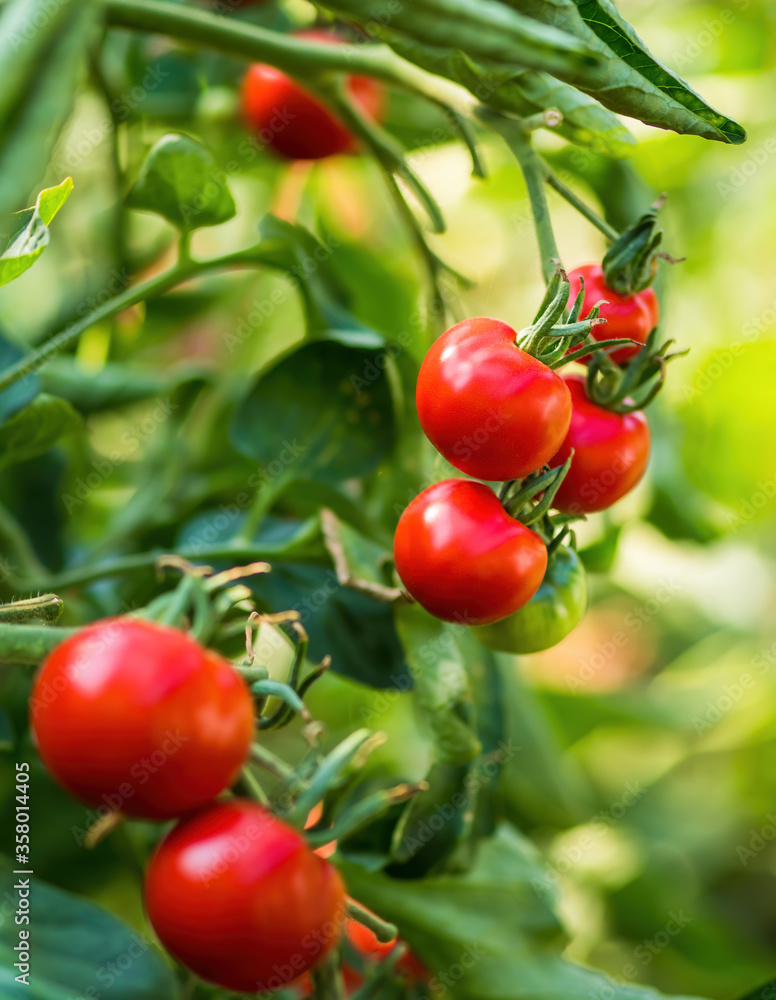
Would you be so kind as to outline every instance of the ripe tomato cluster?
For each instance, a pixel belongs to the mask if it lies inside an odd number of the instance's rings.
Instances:
[[[178,630],[140,619],[116,618],[95,623],[67,639],[48,656],[36,678],[31,698],[31,725],[44,765],[66,789],[93,806],[148,820],[181,819],[155,850],[146,874],[145,895],[148,916],[165,948],[201,977],[228,989],[251,992],[282,988],[313,967],[339,943],[345,920],[345,891],[337,869],[310,849],[304,836],[260,805],[241,799],[214,800],[235,781],[249,753],[254,731],[254,707],[249,689],[230,663]]]
[[[242,96],[243,116],[247,125],[260,141],[281,156],[292,160],[313,160],[355,151],[356,143],[348,129],[316,95],[273,66],[258,63],[251,65],[243,81]],[[355,106],[369,118],[380,120],[384,105],[384,89],[378,81],[368,77],[352,75],[346,79],[347,90]],[[342,40],[324,31],[298,32],[298,37],[330,44],[339,44]]]
[[[606,509],[626,495],[642,478],[649,458],[650,434],[645,415],[630,405],[608,408],[591,398],[590,381],[580,374],[556,372],[571,352],[556,347],[548,354],[499,319],[473,318],[454,325],[433,344],[421,365],[416,392],[417,413],[425,434],[443,457],[460,471],[485,483],[456,478],[435,484],[416,497],[402,514],[395,534],[394,553],[398,574],[411,596],[438,619],[479,627],[480,638],[496,648],[526,653],[546,648],[561,640],[580,620],[587,604],[584,571],[574,550],[560,544],[567,527],[558,533],[554,528],[584,514]],[[658,320],[657,300],[651,287],[625,296],[606,286],[600,265],[587,265],[563,277],[567,291],[574,290],[573,324],[550,328],[550,338],[575,335],[585,319],[593,317],[571,359],[590,365],[593,352],[605,350],[609,373],[623,373],[648,351],[645,345]],[[625,338],[636,343],[608,348],[600,342]],[[505,483],[498,495],[488,484]],[[543,494],[552,487],[539,517]],[[559,469],[555,478],[546,469]]]

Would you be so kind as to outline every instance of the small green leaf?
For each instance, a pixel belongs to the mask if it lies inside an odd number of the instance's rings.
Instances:
[[[42,394],[0,426],[0,468],[31,459],[46,452],[65,435],[80,424],[80,419],[77,413],[65,400]]]
[[[0,257],[0,286],[6,284],[26,271],[36,261],[50,241],[49,224],[68,198],[73,189],[73,180],[69,177],[58,186],[43,190],[39,195],[35,206],[18,214],[20,227],[11,238],[6,249]]]
[[[175,1000],[179,992],[172,973],[147,937],[130,929],[106,911],[92,903],[32,878],[30,882],[30,952],[29,971],[25,981],[18,979],[25,971],[14,966],[20,959],[19,952],[14,950],[20,943],[20,931],[29,929],[8,918],[0,922],[0,994],[4,1000],[67,1000],[74,997],[102,997],[106,1000]],[[14,875],[8,866],[0,867],[0,894],[7,900],[19,898],[14,885],[21,876]]]
[[[162,137],[149,152],[136,183],[128,195],[127,202],[130,207],[159,214],[181,230],[189,230],[221,224],[235,216],[236,208],[232,195],[212,154],[199,142],[185,135],[171,133]]]
[[[269,468],[280,463],[287,474],[333,482],[366,475],[375,470],[394,445],[395,433],[391,388],[386,371],[386,357],[382,352],[348,345],[334,340],[323,340],[303,345],[258,378],[235,414],[230,433],[232,443],[239,452]]]

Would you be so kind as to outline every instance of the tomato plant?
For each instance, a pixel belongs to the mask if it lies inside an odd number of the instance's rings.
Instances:
[[[6,0],[0,9],[0,651],[0,862],[2,995],[106,1000],[229,1000],[266,991],[282,1000],[421,1000],[428,995],[456,1000],[655,1000],[660,990],[712,999],[742,996],[773,973],[769,761],[772,540],[762,527],[776,494],[770,460],[770,298],[758,282],[771,240],[768,201],[772,17],[759,0],[711,15],[689,0],[680,20],[662,10],[638,13],[680,68],[732,96],[759,132],[751,159],[734,159],[746,132],[655,58],[615,4],[596,0],[387,0],[78,0]]]

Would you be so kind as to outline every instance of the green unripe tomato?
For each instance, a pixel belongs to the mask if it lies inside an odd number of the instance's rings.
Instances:
[[[581,620],[587,607],[587,584],[585,570],[576,552],[561,545],[551,556],[543,581],[533,598],[510,617],[489,625],[476,627],[472,630],[482,643],[493,649],[518,654],[527,654],[541,651],[556,645],[572,631]]]

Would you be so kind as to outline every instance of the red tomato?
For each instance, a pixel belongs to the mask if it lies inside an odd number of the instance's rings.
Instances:
[[[646,417],[642,411],[621,415],[603,408],[590,401],[586,393],[584,376],[566,375],[565,379],[573,399],[573,412],[569,431],[561,448],[553,460],[553,465],[560,465],[566,461],[573,447],[575,452],[570,469],[555,498],[554,505],[560,511],[571,513],[597,512],[608,508],[628,493],[641,479],[646,469],[650,451],[650,432]]]
[[[185,819],[161,842],[148,867],[145,884],[147,914],[164,947],[200,977],[230,990],[252,993],[283,988],[319,962],[340,941],[345,915],[345,898],[342,880],[333,866],[310,850],[303,836],[262,807],[249,801],[235,800],[213,804]]]
[[[584,278],[585,286],[584,300],[580,318],[585,319],[593,306],[601,300],[607,300],[607,305],[601,307],[600,314],[608,323],[593,327],[592,336],[598,341],[628,337],[644,344],[650,331],[659,323],[659,304],[654,289],[650,287],[631,295],[622,295],[607,286],[604,280],[602,268],[600,264],[588,264],[572,270],[568,275],[571,287],[570,302],[574,300],[581,287],[580,278]],[[619,348],[610,356],[620,365],[635,356],[640,348],[634,347]]]
[[[441,619],[471,625],[491,623],[506,618],[528,602],[541,584],[547,565],[547,550],[540,537],[507,513],[498,498],[487,485],[456,478],[438,483],[424,491],[412,501],[401,516],[395,535],[394,554],[397,570],[409,593],[430,613]]]
[[[243,113],[247,124],[257,135],[260,141],[288,159],[318,159],[355,150],[355,139],[338,118],[314,95],[278,69],[264,64],[252,64],[244,78],[242,95]],[[384,102],[384,89],[379,82],[367,77],[348,76],[347,87],[351,97],[364,113],[375,120],[380,118]],[[299,37],[336,44],[340,43],[339,39],[323,32],[299,32]]]
[[[204,804],[233,782],[249,751],[254,728],[253,704],[248,688],[229,663],[178,630],[139,619],[117,618],[95,623],[66,640],[49,655],[36,678],[30,702],[31,721],[42,760],[54,777],[69,791],[86,802],[137,817],[167,820]]]
[[[506,324],[496,319],[476,318],[463,321],[452,327],[433,344],[421,366],[416,391],[417,411],[423,429],[432,443],[452,465],[471,476],[492,481],[502,481],[520,478],[541,468],[556,452],[567,432],[571,416],[571,400],[563,380],[550,368],[515,346],[516,332]]]

